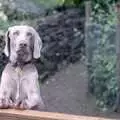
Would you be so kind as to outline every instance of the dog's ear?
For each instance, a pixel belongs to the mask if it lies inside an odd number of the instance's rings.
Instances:
[[[34,43],[33,56],[36,60],[37,59],[39,58],[41,54],[42,42],[42,41],[39,35],[35,29],[34,32]]]
[[[8,28],[8,30],[5,34],[5,38],[4,36],[5,41],[5,45],[4,52],[7,57],[10,56],[10,37],[9,36],[10,30]]]

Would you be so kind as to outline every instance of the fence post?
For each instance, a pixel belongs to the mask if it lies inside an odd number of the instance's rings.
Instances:
[[[114,109],[115,112],[119,112],[118,111],[120,107],[120,3],[119,1],[116,5],[116,7],[115,7],[117,11],[117,19],[116,34],[116,58],[117,56],[116,63],[116,75],[118,76],[116,76],[118,84],[119,89],[118,87],[118,89],[116,101]]]
[[[91,1],[87,1],[86,3],[85,1],[85,33],[84,31],[85,35],[85,44],[86,50],[85,48],[86,52],[87,66],[87,71],[88,85],[88,92],[89,94],[90,86],[90,78],[91,71],[90,67],[91,69],[92,55],[91,45],[89,39],[88,35],[89,37],[88,32],[90,31],[88,31],[90,23],[91,11]]]

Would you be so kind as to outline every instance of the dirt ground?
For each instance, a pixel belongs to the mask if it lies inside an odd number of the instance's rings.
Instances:
[[[95,116],[100,116],[114,118],[119,118],[120,120],[120,113],[117,114],[112,112],[106,113],[103,114],[103,113],[96,110],[95,101],[92,97],[87,94],[87,82],[88,84],[87,78],[87,74],[85,65],[82,63],[80,62],[73,65],[69,65],[69,67],[58,72],[53,76],[43,85],[41,87],[41,93],[43,97],[45,104],[47,108],[47,111],[53,112],[57,112],[64,113],[80,115]]]

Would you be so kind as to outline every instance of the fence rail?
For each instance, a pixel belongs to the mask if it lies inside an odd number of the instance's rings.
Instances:
[[[22,111],[10,109],[6,109],[8,110],[0,110],[0,120],[110,120],[110,119],[98,117],[94,117],[82,116],[72,115],[60,113],[45,112],[33,111],[29,111],[31,110],[27,111],[29,110]]]

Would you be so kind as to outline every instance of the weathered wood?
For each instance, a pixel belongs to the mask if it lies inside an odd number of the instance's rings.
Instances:
[[[118,83],[119,90],[118,90],[116,102],[114,109],[115,113],[116,112],[119,110],[120,106],[119,102],[120,104],[120,2],[116,4],[117,15],[117,19],[116,34],[116,54],[117,58],[116,63],[116,76]]]
[[[33,111],[27,111],[29,110],[22,111],[10,109],[6,110],[0,110],[0,120],[110,120],[110,119],[99,117],[95,117],[81,116],[73,115],[58,113],[45,112]]]
[[[85,1],[85,32],[84,30],[85,36],[85,46],[86,54],[86,58],[87,62],[86,60],[87,64],[86,63],[87,67],[87,73],[88,87],[88,94],[90,91],[90,85],[91,73],[91,69],[92,57],[93,53],[92,49],[91,45],[92,47],[91,42],[93,41],[90,41],[88,33],[89,33],[89,29],[90,25],[89,27],[90,23],[91,11],[91,1],[87,1],[86,3]]]
[[[90,24],[91,8],[91,3],[92,2],[89,1],[85,2],[85,38],[86,52],[88,65],[90,61],[91,63],[91,54],[93,54],[89,52],[91,52],[91,41],[89,41],[88,30],[88,28]]]

